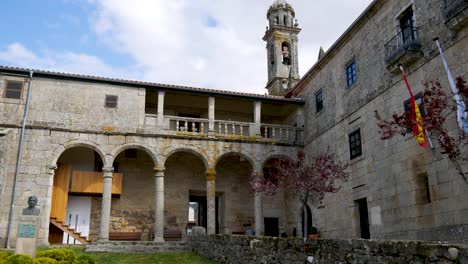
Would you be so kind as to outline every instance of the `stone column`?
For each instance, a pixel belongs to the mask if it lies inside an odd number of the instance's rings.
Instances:
[[[258,236],[264,235],[264,226],[263,207],[262,194],[260,193],[255,193],[254,195],[254,199],[255,219],[255,234]],[[256,174],[255,172],[256,177],[261,177],[261,174],[257,172]]]
[[[157,118],[157,124],[159,130],[163,129],[164,121],[164,103],[165,91],[159,91],[158,93]]]
[[[155,225],[154,232],[155,230],[154,239],[155,242],[164,242],[164,180],[165,168],[162,164],[155,167],[155,175],[154,173],[155,179]]]
[[[251,131],[251,136],[261,136],[260,130],[261,126],[261,102],[259,101],[255,101],[254,104],[254,122],[253,131]]]
[[[209,130],[208,132],[214,133],[215,127],[215,98],[212,96],[210,96],[209,99],[209,109],[208,113],[209,125]]]
[[[215,234],[216,232],[216,205],[215,184],[216,176],[215,169],[213,168],[209,168],[206,173],[207,187],[207,191],[206,189],[207,195],[207,234]]]
[[[101,218],[100,225],[98,241],[109,241],[109,231],[110,221],[111,207],[112,185],[113,171],[113,167],[103,167],[103,190],[102,199]]]

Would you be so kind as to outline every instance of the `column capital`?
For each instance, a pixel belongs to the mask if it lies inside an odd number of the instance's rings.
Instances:
[[[208,168],[206,172],[206,180],[209,181],[215,181],[216,179],[216,172],[214,168]]]
[[[104,179],[105,178],[112,178],[113,176],[114,168],[112,167],[103,167],[102,170]]]
[[[156,165],[158,166],[154,167],[154,172],[155,172],[154,176],[157,177],[164,177],[165,172],[165,168],[164,165]]]

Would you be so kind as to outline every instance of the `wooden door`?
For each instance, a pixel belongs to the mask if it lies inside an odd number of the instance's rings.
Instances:
[[[53,183],[52,200],[51,207],[51,211],[50,218],[56,218],[59,222],[65,223],[66,217],[67,206],[68,198],[68,193],[71,171],[71,164],[60,164],[55,172]]]

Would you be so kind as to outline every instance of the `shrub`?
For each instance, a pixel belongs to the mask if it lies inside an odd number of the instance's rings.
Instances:
[[[34,264],[34,261],[31,256],[23,254],[15,254],[17,255],[12,255],[2,262],[2,264]]]
[[[57,264],[58,262],[57,260],[47,257],[39,257],[41,258],[36,258],[35,260],[35,264]]]
[[[319,233],[318,232],[318,231],[316,227],[312,226],[310,230],[310,234],[314,235]]]
[[[96,264],[96,262],[91,256],[87,255],[81,255],[78,257],[74,259],[73,264]]]
[[[76,257],[76,255],[74,251],[73,250],[64,248],[65,249],[58,249],[60,250],[64,253],[66,257],[66,261],[70,263],[72,263]]]
[[[66,256],[65,253],[58,249],[52,249],[54,250],[50,250],[42,251],[37,253],[37,257],[40,258],[44,257],[51,258],[57,261],[64,261],[66,260]]]
[[[12,255],[14,253],[7,251],[0,251],[0,262],[1,264],[3,260],[4,262],[8,257]]]

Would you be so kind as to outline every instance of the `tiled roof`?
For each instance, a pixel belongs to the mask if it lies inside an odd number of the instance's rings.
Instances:
[[[304,103],[303,99],[299,98],[287,98],[280,96],[267,95],[223,90],[203,88],[196,87],[175,85],[141,81],[120,79],[72,73],[68,73],[33,69],[17,67],[5,66],[0,66],[0,72],[20,73],[25,74],[33,71],[35,76],[39,76],[55,78],[66,78],[82,80],[86,80],[100,82],[106,82],[116,84],[124,85],[141,86],[158,88],[168,90],[186,91],[191,92],[189,91],[207,94],[215,94],[219,95],[241,97],[255,99],[261,99],[297,103]]]

